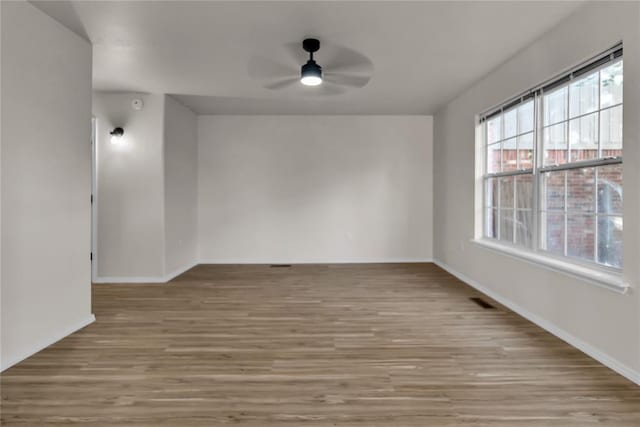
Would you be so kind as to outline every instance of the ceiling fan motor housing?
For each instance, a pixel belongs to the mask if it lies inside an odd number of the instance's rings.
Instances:
[[[318,39],[312,38],[308,38],[303,40],[303,48],[306,52],[313,53],[319,50],[320,46],[320,42]]]

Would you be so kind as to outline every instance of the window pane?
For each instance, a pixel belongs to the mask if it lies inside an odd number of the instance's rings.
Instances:
[[[601,120],[600,138],[601,142],[602,156],[605,157],[614,156],[612,157],[622,156],[623,118],[623,106],[620,106],[601,111],[600,122]]]
[[[518,107],[518,120],[519,132],[520,134],[529,132],[533,131],[534,121],[534,105],[533,100],[525,102]]]
[[[513,219],[514,209],[500,209],[500,240],[503,241],[513,243],[513,227],[514,229]]]
[[[589,261],[595,261],[594,247],[595,241],[594,237],[595,233],[595,215],[573,215],[569,214],[567,217],[567,255]]]
[[[510,208],[510,209],[514,207],[514,178],[516,177],[510,176],[499,178],[500,182],[500,208]]]
[[[543,174],[542,203],[542,210],[564,210],[565,202],[565,171],[559,171],[557,172],[547,172]]]
[[[541,219],[541,223],[543,228],[542,243],[543,250],[544,249],[555,254],[564,255],[564,238],[565,232],[564,213],[550,212],[542,212]]]
[[[571,162],[589,159],[593,159],[598,157],[598,142],[597,138],[598,132],[597,112],[580,118],[571,120],[570,123],[570,130],[569,134],[571,153]]]
[[[622,215],[623,209],[622,164],[602,166],[597,168],[597,198],[597,207],[598,213],[610,215],[611,214]]]
[[[518,169],[531,169],[533,166],[533,133],[527,133],[529,134],[522,135],[518,137]]]
[[[574,117],[598,110],[599,72],[595,72],[570,84],[569,100],[570,108],[570,117]]]
[[[485,226],[485,236],[492,238],[497,238],[498,225],[497,222],[497,209],[486,209]]]
[[[516,138],[513,138],[503,141],[502,146],[502,171],[513,171],[517,170],[517,142]]]
[[[516,208],[521,209],[533,209],[533,175],[520,175],[516,177]]]
[[[580,169],[567,170],[567,211],[572,212],[595,212],[595,168],[582,168]]]
[[[491,144],[501,140],[502,139],[501,132],[501,114],[494,117],[487,121],[487,144]]]
[[[499,201],[498,198],[498,178],[488,178],[486,180],[485,207],[489,208],[496,207]]]
[[[622,263],[623,249],[622,245],[623,219],[621,216],[598,216],[598,261],[599,263],[618,268],[622,267]]]
[[[487,155],[487,163],[488,173],[495,173],[501,171],[501,143],[497,142],[499,143],[492,144],[488,146]]]
[[[515,227],[516,243],[526,247],[532,247],[533,214],[533,210],[516,210],[516,220]]]
[[[562,123],[545,128],[543,132],[544,166],[552,165],[563,164],[567,162],[567,146],[566,123]]]
[[[517,132],[517,109],[513,109],[504,113],[503,117],[504,123],[504,139],[510,138],[516,136]]]
[[[601,70],[600,74],[601,84],[601,108],[622,103],[623,99],[623,63],[620,61]]]
[[[543,99],[544,116],[543,125],[547,126],[567,119],[567,87],[564,87],[545,95]]]

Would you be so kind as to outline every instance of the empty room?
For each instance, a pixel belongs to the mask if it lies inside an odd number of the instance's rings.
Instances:
[[[0,0],[0,424],[4,426],[129,426],[498,427],[640,426],[640,5],[638,1],[324,1]]]

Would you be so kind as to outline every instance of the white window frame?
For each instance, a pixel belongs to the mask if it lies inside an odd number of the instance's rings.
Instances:
[[[543,104],[544,88],[554,86],[546,93],[568,87],[574,81],[572,73],[595,63],[599,63],[575,79],[581,78],[623,60],[622,53],[622,44],[618,44],[605,52],[567,71],[561,75],[525,92],[478,116],[477,122],[481,130],[476,134],[480,148],[477,152],[482,170],[479,176],[481,183],[481,197],[476,199],[480,204],[480,220],[476,222],[476,227],[480,227],[473,242],[485,248],[505,254],[552,270],[561,272],[624,294],[630,286],[622,280],[622,269],[567,256],[567,228],[565,224],[564,255],[557,255],[542,249],[542,231],[540,202],[543,173],[551,171],[559,171],[623,163],[623,157],[610,157],[571,162],[571,146],[567,147],[567,163],[560,165],[544,166],[543,133]],[[515,244],[516,236],[515,227],[512,243],[499,240],[500,236],[486,237],[489,208],[487,202],[488,179],[527,174],[533,176],[531,248]],[[533,150],[532,168],[488,173],[488,130],[487,121],[499,111],[502,116],[500,141],[504,141],[504,113],[512,110],[532,98],[534,106]],[[598,101],[598,109],[587,114],[598,113],[598,126],[601,112],[624,104],[624,99],[622,103],[602,108]],[[569,133],[569,121],[583,116],[583,114],[571,118],[568,104],[566,120],[557,123],[565,123],[566,132]],[[496,221],[500,230],[500,207],[498,207]],[[518,134],[519,121],[516,117],[516,137]],[[598,153],[601,149],[601,140],[598,136]],[[565,223],[567,205],[565,201],[564,213]],[[518,215],[514,205],[513,216]],[[571,95],[567,94],[567,105]],[[514,199],[518,196],[514,190]],[[597,212],[594,218],[597,224]],[[597,252],[597,243],[593,248]]]

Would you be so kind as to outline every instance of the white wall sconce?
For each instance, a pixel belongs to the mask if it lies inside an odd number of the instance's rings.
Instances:
[[[123,128],[119,127],[115,127],[110,133],[111,137],[110,142],[115,145],[115,144],[119,144],[121,143],[123,138],[124,132]]]

